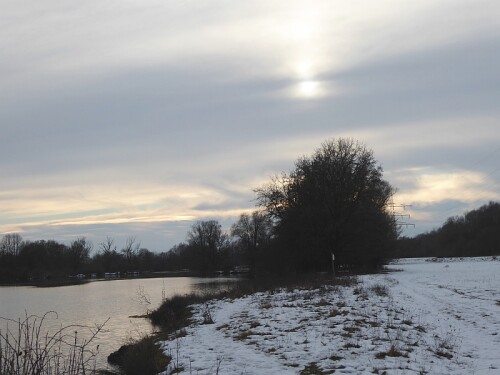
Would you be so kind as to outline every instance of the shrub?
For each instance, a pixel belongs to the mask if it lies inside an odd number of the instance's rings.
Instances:
[[[389,296],[390,292],[388,286],[383,284],[376,284],[372,286],[371,285],[370,290],[373,292],[378,296],[385,297]]]
[[[154,375],[164,370],[170,362],[171,358],[165,355],[152,336],[147,336],[142,339],[132,344],[122,346],[119,350],[108,357],[108,362],[118,367],[121,373],[128,375]]]
[[[193,294],[189,295],[183,296],[174,296],[166,300],[155,310],[151,312],[148,316],[153,325],[160,327],[167,333],[169,333],[189,325],[192,314],[191,310],[188,306],[195,303],[200,302],[202,298]]]
[[[98,349],[91,349],[94,340],[102,330],[105,323],[94,327],[79,325],[72,325],[64,326],[51,333],[46,326],[46,321],[51,314],[57,318],[57,313],[52,311],[40,316],[26,314],[24,320],[15,320],[0,318],[10,324],[14,325],[14,331],[7,328],[6,332],[0,332],[0,374],[12,375],[23,374],[52,375],[75,375],[95,372]],[[86,339],[79,339],[77,331],[86,331],[90,337]]]

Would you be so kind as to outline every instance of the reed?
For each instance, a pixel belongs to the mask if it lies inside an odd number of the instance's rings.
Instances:
[[[62,326],[51,333],[47,326],[47,321],[53,317],[58,317],[56,312],[50,311],[41,316],[26,314],[23,319],[14,320],[0,317],[5,323],[6,328],[0,332],[0,375],[74,375],[97,374],[96,361],[100,346],[94,344],[95,339],[102,330],[107,321],[102,324],[97,324],[93,327],[81,325],[70,325]]]

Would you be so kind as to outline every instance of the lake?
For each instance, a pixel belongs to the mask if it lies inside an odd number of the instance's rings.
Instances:
[[[235,278],[205,278],[183,277],[170,277],[164,278],[101,280],[77,285],[43,288],[24,286],[8,286],[0,287],[0,317],[16,320],[20,317],[22,321],[27,314],[41,316],[50,311],[54,311],[58,314],[49,314],[45,323],[51,333],[62,326],[77,324],[87,326],[92,326],[103,323],[109,319],[94,344],[99,346],[99,352],[98,363],[99,367],[107,367],[107,356],[129,340],[139,338],[148,333],[152,332],[153,328],[147,319],[141,318],[131,318],[131,316],[145,314],[147,310],[157,308],[162,300],[162,296],[170,297],[176,294],[185,294],[193,292],[200,292],[218,285],[222,286],[229,282],[235,281]],[[0,328],[4,333],[8,322],[4,320],[0,320]],[[13,323],[9,322],[9,329],[13,329]]]

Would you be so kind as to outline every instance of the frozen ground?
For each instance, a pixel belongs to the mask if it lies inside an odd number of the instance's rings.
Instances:
[[[260,293],[234,300],[213,301],[206,305],[195,305],[195,323],[186,329],[185,335],[164,343],[165,350],[173,359],[167,373],[180,368],[187,374],[321,374],[342,373],[365,374],[500,374],[500,261],[489,258],[458,260],[431,261],[427,259],[401,260],[389,267],[396,271],[383,275],[370,275],[361,277],[357,285],[306,290],[281,291],[273,293]],[[207,312],[213,317],[214,324],[202,324]]]

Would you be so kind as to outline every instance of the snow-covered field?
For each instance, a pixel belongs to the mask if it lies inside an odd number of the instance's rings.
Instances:
[[[260,293],[234,300],[213,301],[205,305],[195,305],[195,323],[186,329],[186,335],[164,342],[164,349],[173,359],[167,373],[178,367],[188,374],[317,374],[345,373],[362,374],[500,374],[500,261],[489,258],[456,260],[403,259],[389,266],[395,272],[360,277],[357,285],[342,287],[329,286],[313,290],[280,291],[272,293]],[[201,324],[207,311],[213,316],[214,324]]]

